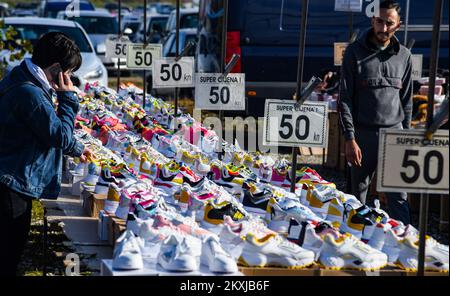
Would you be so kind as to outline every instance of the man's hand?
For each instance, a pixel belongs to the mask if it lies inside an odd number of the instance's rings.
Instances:
[[[87,161],[93,157],[93,155],[92,151],[88,148],[86,147],[84,150],[83,154],[80,157],[81,162],[84,163],[89,162]]]
[[[58,84],[53,83],[53,88],[57,91],[62,92],[75,91],[75,89],[69,75],[66,74],[62,72],[60,72],[58,76],[59,81]]]
[[[352,165],[360,167],[362,164],[362,153],[359,146],[358,145],[354,139],[352,140],[346,141],[345,146],[345,150],[347,161]]]

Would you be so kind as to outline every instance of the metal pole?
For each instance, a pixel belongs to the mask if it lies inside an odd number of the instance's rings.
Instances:
[[[350,12],[349,19],[349,39],[353,38],[352,37],[353,31],[353,12]]]
[[[222,31],[223,29],[222,36],[222,47],[221,51],[220,72],[224,74],[225,68],[226,51],[227,35],[228,13],[228,0],[223,0],[223,8]],[[223,116],[224,118],[223,110],[219,110],[219,116],[221,123],[222,135],[223,136],[219,138],[219,147],[220,151],[218,156],[219,160],[222,160],[222,138],[224,135]]]
[[[410,0],[406,0],[406,6],[405,19],[404,36],[404,44],[406,47],[408,40],[408,30],[409,22],[410,4]]]
[[[180,22],[180,0],[177,0],[176,3],[176,52],[175,56],[178,57],[179,57],[180,52],[179,51],[179,46],[180,42],[179,38]],[[175,118],[178,114],[178,104],[179,92],[179,88],[177,87],[175,88],[174,107],[175,109],[174,114]]]
[[[296,95],[296,101],[300,100],[300,96],[303,79],[303,72],[305,51],[306,33],[308,10],[309,0],[302,0],[302,15],[300,35],[299,53],[298,64],[297,80]],[[298,147],[292,147],[292,156],[291,179],[291,192],[295,192],[296,178],[297,157],[298,151]]]
[[[440,34],[440,30],[442,14],[443,4],[443,0],[436,0],[435,5],[434,16],[431,51],[429,78],[428,104],[427,117],[427,129],[430,128],[433,123],[434,109],[434,93],[436,81],[437,69],[437,63],[439,56]],[[425,237],[427,229],[428,208],[429,198],[428,194],[423,194],[421,199],[420,208],[419,242],[418,269],[418,276],[424,276],[425,247],[426,239]]]
[[[144,32],[143,37],[144,49],[147,44],[147,0],[144,0]],[[145,110],[146,102],[146,71],[144,68],[143,73],[143,107]]]
[[[122,37],[121,22],[121,0],[118,0],[118,37],[120,38]],[[119,56],[117,63],[117,92],[119,91],[121,78],[120,62],[120,58]]]
[[[40,203],[43,205],[44,209],[44,214],[43,221],[44,219],[43,232],[43,275],[44,277],[47,276],[47,262],[48,260],[47,255],[48,251],[47,253],[48,245],[47,247],[48,231],[48,226],[47,213],[47,209],[43,203]]]

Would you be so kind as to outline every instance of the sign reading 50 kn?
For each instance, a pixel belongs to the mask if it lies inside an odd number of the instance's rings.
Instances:
[[[438,131],[432,140],[425,139],[425,130],[400,130],[382,129],[380,132],[379,160],[378,171],[377,190],[381,192],[402,192],[419,193],[442,194],[448,194],[449,190],[449,131]]]
[[[211,110],[245,110],[245,74],[237,74],[235,73],[224,76],[219,73],[196,73],[195,94],[195,108]]]
[[[326,147],[328,135],[327,130],[328,108],[327,103],[315,102],[306,102],[299,106],[295,101],[289,100],[274,100],[270,99],[266,100],[265,111],[264,127],[263,144],[267,146],[275,146],[296,147],[300,146],[311,147]]]

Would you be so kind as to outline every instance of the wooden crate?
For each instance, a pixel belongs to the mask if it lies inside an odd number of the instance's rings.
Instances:
[[[239,271],[243,273],[246,276],[415,276],[418,275],[414,272],[408,272],[400,269],[394,266],[388,266],[378,271],[374,271],[342,270],[330,270],[321,268],[316,265],[310,268],[298,269],[275,268],[271,267],[263,268],[243,267],[239,267]],[[425,272],[425,276],[448,276],[448,273],[432,272]]]
[[[344,147],[345,142],[340,129],[339,122],[339,116],[338,112],[329,112],[328,129],[328,146],[326,150],[326,161],[324,166],[328,168],[332,168],[342,170],[345,168],[345,151]]]

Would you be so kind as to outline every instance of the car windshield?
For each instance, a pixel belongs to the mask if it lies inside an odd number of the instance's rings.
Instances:
[[[81,17],[74,17],[69,19],[77,22],[83,27],[88,34],[117,34],[118,25],[115,17],[110,17],[88,16],[83,16]]]
[[[69,36],[78,46],[81,52],[91,52],[93,51],[84,33],[78,28],[57,26],[46,25],[26,24],[11,24],[19,34],[21,39],[29,40],[34,45],[41,36],[46,33],[56,31],[61,32]]]
[[[150,33],[154,27],[155,25],[160,27],[161,29],[165,28],[166,24],[168,19],[166,18],[152,18],[150,24],[148,26],[148,32]]]
[[[126,23],[124,27],[126,28],[130,28],[133,32],[134,33],[136,33],[138,31],[140,24],[140,22],[128,22],[130,23]]]
[[[188,14],[182,16],[180,22],[180,28],[197,28],[198,24],[198,14]]]

